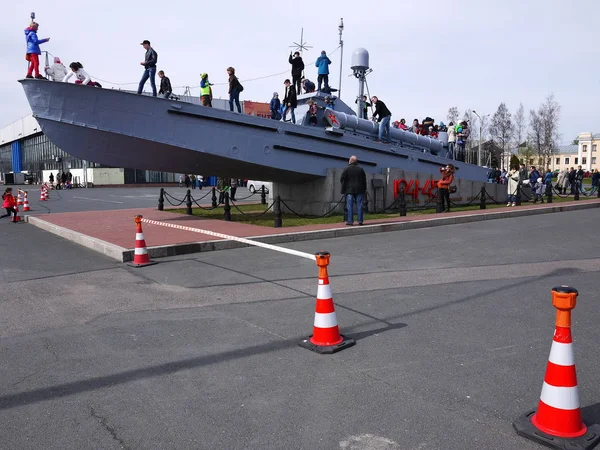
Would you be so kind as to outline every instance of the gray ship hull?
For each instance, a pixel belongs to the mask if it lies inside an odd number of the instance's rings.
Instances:
[[[21,81],[34,116],[49,139],[66,152],[83,159],[110,166],[183,173],[194,173],[266,180],[289,183],[302,182],[327,175],[327,169],[347,166],[348,156],[356,155],[367,172],[380,173],[387,168],[398,168],[415,172],[438,174],[440,166],[453,162],[459,169],[457,177],[484,182],[487,178],[487,169],[450,160],[408,147],[395,144],[384,145],[374,142],[376,136],[366,136],[340,129],[296,125],[187,103],[86,86],[27,79]]]

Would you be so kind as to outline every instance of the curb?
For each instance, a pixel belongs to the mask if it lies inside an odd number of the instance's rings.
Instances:
[[[477,222],[488,220],[522,217],[588,209],[600,208],[600,202],[585,202],[580,204],[576,204],[529,209],[524,208],[458,216],[454,217],[431,217],[403,222],[382,223],[355,227],[332,229],[304,231],[290,233],[245,237],[256,241],[271,244],[276,244],[362,235],[396,231],[408,230]],[[25,216],[25,221],[35,226],[103,254],[120,262],[129,262],[133,260],[134,249],[127,249],[105,241],[62,227],[52,224],[34,216]],[[225,240],[209,241],[146,247],[151,258],[157,258],[182,255],[193,253],[200,253],[250,247],[249,245],[235,241]]]

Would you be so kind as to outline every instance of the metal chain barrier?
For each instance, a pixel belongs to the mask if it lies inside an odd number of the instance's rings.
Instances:
[[[259,214],[252,214],[243,212],[234,202],[230,200],[231,205],[241,214],[245,216],[258,217],[260,217],[267,213],[268,211],[272,209],[275,203],[275,201],[262,212]]]
[[[495,204],[501,204],[501,202],[499,202],[492,197],[487,191],[487,189],[485,192],[488,199],[492,201]]]
[[[481,195],[481,191],[480,191],[477,196],[476,196],[469,202],[468,203],[459,205],[460,204],[455,204],[454,202],[450,201],[450,203],[452,206],[459,207],[464,207],[472,205],[475,201],[480,200]]]
[[[192,197],[190,195],[190,200],[197,206],[201,209],[204,210],[208,211],[216,209],[216,207],[205,207],[199,204],[198,201]],[[212,189],[210,190],[208,190],[206,194],[197,200],[199,200],[201,200],[212,194]]]
[[[317,216],[308,216],[300,214],[293,210],[284,200],[280,200],[281,202],[290,212],[298,217],[303,218],[309,219],[318,218],[322,218],[328,216],[345,200],[345,196],[342,196],[342,197],[336,205],[327,212],[325,214]]]
[[[180,206],[186,201],[186,198],[182,199],[181,201],[170,194],[168,192],[164,191],[164,197],[170,205],[175,207]],[[180,202],[176,204],[172,203],[170,199],[172,199],[176,202]]]
[[[556,195],[560,198],[569,198],[570,194],[562,194],[561,189],[557,190],[556,187],[553,187],[553,190]]]

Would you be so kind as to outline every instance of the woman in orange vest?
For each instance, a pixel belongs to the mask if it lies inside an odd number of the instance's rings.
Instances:
[[[450,212],[450,186],[454,180],[454,176],[455,168],[451,163],[446,166],[439,169],[443,177],[438,181],[438,188],[441,199],[442,210],[445,212]]]

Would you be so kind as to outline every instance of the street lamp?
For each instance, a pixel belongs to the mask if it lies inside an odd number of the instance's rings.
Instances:
[[[480,167],[482,164],[482,159],[481,161],[482,153],[482,130],[483,120],[481,116],[474,110],[471,111],[478,117],[480,122],[479,129],[479,138],[478,155],[477,162]],[[483,118],[485,118],[489,116],[489,114],[483,116]]]

